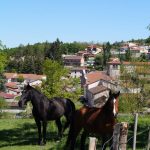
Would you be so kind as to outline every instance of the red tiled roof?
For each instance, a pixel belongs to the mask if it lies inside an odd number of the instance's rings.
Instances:
[[[18,78],[22,76],[24,79],[28,79],[35,80],[41,79],[46,76],[44,75],[30,74],[24,74],[10,73],[4,73],[4,75],[7,79],[12,78]]]
[[[66,59],[73,60],[81,60],[82,58],[82,56],[78,56],[74,55],[75,56],[67,56],[63,59],[68,60]]]
[[[87,80],[87,84],[90,84],[95,82],[99,80],[104,80],[109,81],[114,80],[112,78],[104,73],[99,71],[94,71],[96,72],[91,72],[87,74],[86,73]]]
[[[15,82],[9,82],[4,85],[8,88],[10,88],[17,89],[18,87],[17,88],[17,83]]]
[[[116,61],[112,61],[106,63],[108,64],[121,64],[121,62],[117,60]]]
[[[16,96],[15,95],[2,92],[0,92],[0,97],[7,99],[12,99]]]

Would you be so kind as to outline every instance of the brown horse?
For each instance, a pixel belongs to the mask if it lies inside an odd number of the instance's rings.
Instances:
[[[84,150],[84,146],[87,134],[91,133],[102,136],[102,147],[106,140],[107,135],[111,135],[112,137],[113,132],[114,124],[115,126],[116,119],[115,119],[118,112],[118,98],[120,94],[120,91],[116,93],[112,93],[110,90],[109,95],[109,97],[106,103],[100,108],[99,108],[84,106],[78,110],[77,109],[72,120],[66,145],[69,150],[74,150],[76,139],[82,128],[83,130],[84,128],[81,138],[81,150]],[[104,146],[103,149],[106,149],[106,146]]]

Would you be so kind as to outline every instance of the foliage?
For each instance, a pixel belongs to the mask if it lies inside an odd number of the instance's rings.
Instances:
[[[94,65],[95,69],[98,70],[103,70],[103,57],[100,53],[99,55],[96,55],[94,62],[95,62]]]
[[[107,42],[107,43],[103,45],[103,64],[106,68],[106,64],[109,60],[111,56],[111,51],[110,53],[111,47],[111,46],[109,42]]]
[[[12,119],[16,116],[14,114],[6,112],[0,112],[0,119]]]
[[[4,52],[0,52],[0,74],[3,72],[7,63],[7,57],[5,53]]]
[[[48,58],[60,62],[58,63],[62,63],[62,59],[61,55],[64,54],[69,54],[76,53],[80,50],[84,50],[87,47],[88,43],[72,42],[74,43],[64,43],[56,39],[56,41],[49,43],[48,41],[41,43],[37,43],[33,45],[27,44],[29,45],[23,46],[25,45],[20,45],[19,47],[13,48],[7,48],[3,50],[7,55],[8,57],[8,62],[7,69],[6,67],[7,72],[30,73],[42,74],[43,72],[42,67],[45,59]]]
[[[128,67],[128,69],[123,66],[121,66],[121,78],[120,83],[123,89],[127,91],[128,94],[125,94],[125,95],[120,102],[122,104],[120,105],[123,112],[127,111],[128,112],[136,112],[141,111],[142,107],[145,106],[146,102],[149,98],[149,89],[146,88],[145,85],[148,81],[146,77],[145,79],[146,74],[149,73],[149,66],[145,63],[144,62],[142,66],[141,64],[139,67],[138,63],[136,66],[136,62],[131,62],[132,66],[131,64],[130,69]],[[131,90],[136,94],[130,94],[128,93],[129,89],[133,89]],[[140,90],[140,92],[138,91],[136,90]]]
[[[80,95],[81,91],[79,85],[78,87],[79,83],[78,79],[76,79],[68,78],[68,70],[58,63],[58,62],[47,59],[44,63],[43,67],[43,71],[47,78],[45,82],[43,82],[42,89],[41,89],[44,94],[48,97],[51,98],[56,96],[65,97],[69,98],[74,99]]]
[[[8,107],[7,106],[7,105],[6,101],[2,98],[0,96],[0,109]]]
[[[126,62],[127,61],[131,61],[131,52],[129,48],[127,51],[126,49],[125,57]]]
[[[23,76],[21,74],[17,79],[18,82],[22,83],[24,80]]]
[[[142,109],[142,108],[138,100],[138,94],[122,94],[119,98],[119,112],[128,113],[133,113],[139,111],[143,110]]]
[[[4,87],[6,80],[3,74],[0,74],[0,91],[4,91],[5,89],[5,85]]]

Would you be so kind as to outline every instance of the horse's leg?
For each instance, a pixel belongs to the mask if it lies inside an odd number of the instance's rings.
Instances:
[[[84,130],[81,136],[81,145],[80,149],[83,150],[85,150],[85,143],[87,134],[88,133]]]
[[[47,121],[43,121],[43,144],[46,144],[46,133]]]
[[[58,119],[55,121],[58,128],[58,135],[60,139],[62,136],[62,125],[60,119],[61,118]]]
[[[71,120],[70,114],[68,115],[69,114],[65,114],[66,120],[65,124],[63,128],[62,133],[66,130],[67,127],[68,129],[69,124],[70,126]]]
[[[74,150],[76,141],[76,139],[82,128],[82,126],[78,126],[77,124],[77,126],[72,123],[71,123],[69,132],[66,144],[66,148],[70,150]]]
[[[41,145],[42,144],[42,140],[41,129],[41,123],[39,119],[35,118],[35,121],[38,128],[38,134],[39,136],[38,140],[38,144]]]

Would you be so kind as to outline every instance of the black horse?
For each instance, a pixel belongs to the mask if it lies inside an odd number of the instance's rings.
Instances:
[[[23,107],[28,101],[32,101],[31,102],[33,106],[32,113],[34,117],[36,124],[38,128],[39,139],[38,140],[38,144],[43,145],[41,144],[46,144],[46,133],[47,121],[50,120],[55,120],[56,124],[58,128],[58,133],[59,137],[61,137],[63,132],[70,124],[72,116],[75,111],[75,106],[73,102],[69,99],[62,98],[58,97],[55,97],[51,99],[49,99],[44,95],[34,88],[28,84],[29,85],[25,86],[23,91],[19,102],[18,103],[19,107]],[[66,122],[64,126],[64,128],[62,128],[61,120],[60,119],[63,115],[65,116],[67,121]],[[43,142],[42,139],[41,127],[43,124]]]

